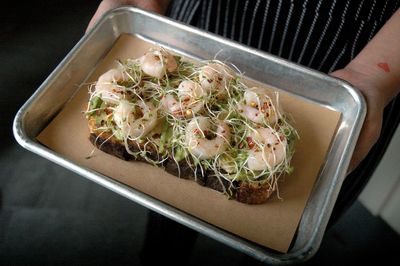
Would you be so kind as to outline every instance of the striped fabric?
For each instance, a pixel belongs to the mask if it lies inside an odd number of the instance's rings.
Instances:
[[[203,0],[174,0],[170,6],[168,13],[170,17],[245,44],[271,53],[312,68],[328,73],[336,69],[344,67],[368,42],[399,7],[400,0],[302,0]]]

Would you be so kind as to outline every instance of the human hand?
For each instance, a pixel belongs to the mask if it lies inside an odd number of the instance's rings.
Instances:
[[[386,104],[385,99],[379,93],[379,84],[375,84],[375,78],[367,73],[363,73],[359,70],[348,66],[348,67],[332,72],[330,75],[344,80],[348,82],[361,92],[366,101],[367,107],[367,114],[361,131],[348,169],[348,173],[354,170],[365,157],[376,142],[380,135],[382,125],[383,111]]]
[[[112,9],[122,6],[126,5],[130,5],[144,9],[150,11],[161,14],[165,13],[168,7],[170,0],[103,0],[100,4],[97,10],[88,25],[86,32],[89,31],[102,16],[103,14]]]

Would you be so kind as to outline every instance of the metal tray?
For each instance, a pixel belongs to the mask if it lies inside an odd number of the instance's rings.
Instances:
[[[23,147],[75,172],[148,208],[262,261],[272,264],[289,264],[305,260],[313,256],[318,249],[340,188],[345,176],[348,164],[366,113],[366,106],[361,94],[345,82],[268,54],[165,18],[133,7],[123,7],[108,12],[90,32],[83,37],[19,111],[15,117],[13,129],[15,137]],[[321,170],[303,214],[291,247],[287,253],[282,254],[250,242],[205,222],[94,171],[80,166],[38,143],[35,138],[40,132],[62,108],[74,94],[78,84],[82,84],[96,65],[110,49],[116,40],[122,33],[135,35],[165,46],[193,58],[205,59],[212,58],[219,52],[229,56],[229,61],[245,72],[247,77],[278,88],[287,88],[286,92],[341,113],[341,117],[324,165]],[[72,83],[71,90],[61,89]]]

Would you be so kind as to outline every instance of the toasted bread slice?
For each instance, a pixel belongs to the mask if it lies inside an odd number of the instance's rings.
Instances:
[[[271,188],[266,182],[253,182],[249,183],[244,181],[234,181],[232,184],[227,180],[215,177],[212,172],[196,172],[190,167],[186,161],[179,162],[179,166],[172,158],[165,160],[162,166],[169,173],[181,178],[194,180],[200,185],[222,192],[226,192],[238,201],[247,204],[260,204],[265,203],[274,191]],[[124,143],[108,132],[99,132],[96,128],[93,119],[89,119],[90,134],[89,138],[93,145],[102,151],[127,161],[133,160],[140,161],[147,161],[139,156],[136,157],[128,152]],[[128,139],[129,150],[135,152],[143,150],[143,144],[129,140]],[[158,158],[157,149],[150,145],[146,145],[147,156],[155,160]]]

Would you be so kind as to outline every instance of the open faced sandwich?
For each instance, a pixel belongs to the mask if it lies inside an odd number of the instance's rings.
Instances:
[[[122,159],[144,161],[163,168],[168,172],[182,178],[195,180],[199,184],[220,191],[241,202],[249,204],[260,204],[266,202],[272,193],[278,190],[278,180],[285,174],[293,172],[290,162],[294,152],[294,143],[298,136],[296,131],[290,124],[280,105],[278,92],[266,88],[246,86],[236,68],[218,60],[212,60],[192,63],[173,55],[163,48],[153,48],[137,59],[129,59],[119,62],[119,66],[102,74],[89,90],[90,97],[86,114],[90,131],[90,140],[99,149]]]

